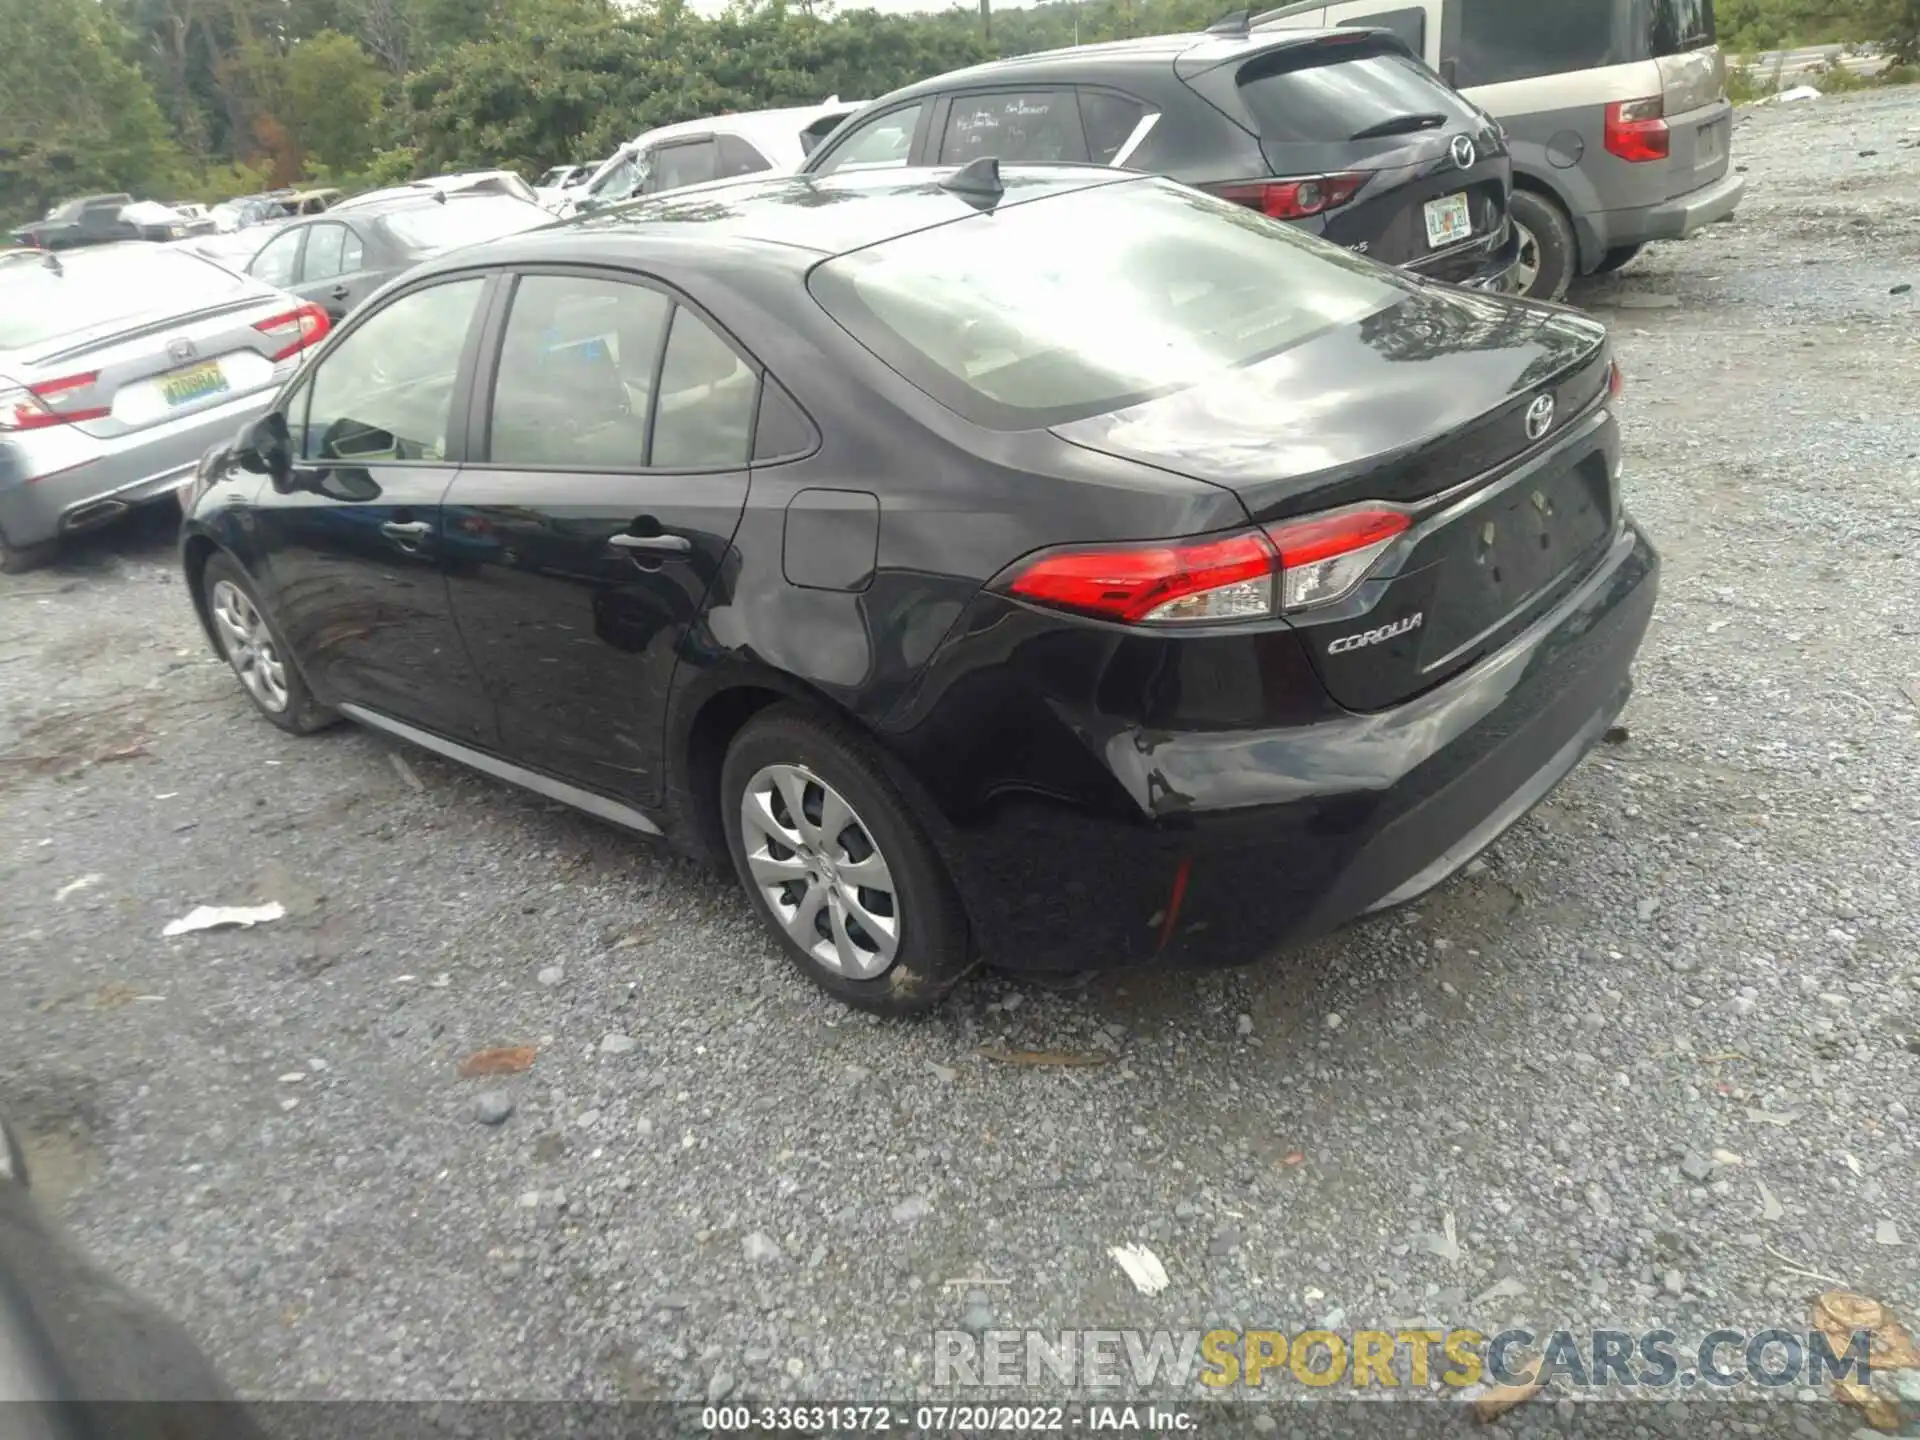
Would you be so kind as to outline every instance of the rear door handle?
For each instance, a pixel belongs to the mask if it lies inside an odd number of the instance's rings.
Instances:
[[[675,534],[637,535],[629,533],[619,533],[610,537],[609,543],[616,547],[633,551],[680,553],[691,553],[692,543],[687,537]]]
[[[434,527],[430,522],[415,521],[411,522],[387,522],[380,527],[383,534],[391,538],[403,541],[420,539],[430,534]]]
[[[337,301],[345,301],[352,292],[346,284],[336,285],[329,293],[331,298]]]

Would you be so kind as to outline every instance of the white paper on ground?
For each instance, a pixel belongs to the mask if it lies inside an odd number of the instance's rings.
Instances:
[[[1135,1244],[1109,1248],[1109,1254],[1119,1265],[1142,1294],[1157,1295],[1169,1287],[1169,1278],[1159,1258],[1147,1246]]]
[[[281,903],[273,902],[265,905],[250,907],[230,907],[200,906],[185,916],[166,925],[162,936],[170,937],[207,930],[235,927],[247,927],[284,918],[286,911]]]

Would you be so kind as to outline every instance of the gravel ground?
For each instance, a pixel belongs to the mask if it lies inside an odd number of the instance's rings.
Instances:
[[[1626,371],[1630,500],[1669,564],[1624,743],[1604,748],[1486,858],[1419,908],[1253,969],[1198,977],[1117,976],[1068,994],[981,976],[926,1023],[885,1024],[835,1008],[790,973],[731,886],[547,804],[351,728],[296,742],[258,721],[199,639],[161,521],[102,534],[49,571],[0,583],[0,1105],[30,1129],[47,1191],[84,1246],[183,1320],[243,1392],[259,1397],[905,1397],[931,1394],[933,1331],[958,1327],[1370,1326],[1424,1317],[1473,1326],[1802,1327],[1825,1276],[1910,1309],[1920,1300],[1920,436],[1920,295],[1889,292],[1920,277],[1920,90],[1757,109],[1736,132],[1753,187],[1737,221],[1575,294],[1614,325]],[[166,940],[161,926],[199,904],[270,900],[290,911],[275,925]],[[525,1076],[462,1081],[461,1057],[496,1044],[539,1047]],[[1106,1250],[1148,1244],[1172,1278],[1160,1296],[1137,1294]],[[988,1058],[982,1048],[1068,1052],[1105,1063],[1034,1069]],[[1792,1408],[1803,1433],[1846,1433],[1857,1419],[1827,1406]]]

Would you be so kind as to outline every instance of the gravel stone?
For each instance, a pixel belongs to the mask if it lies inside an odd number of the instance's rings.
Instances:
[[[513,1114],[516,1107],[514,1098],[509,1092],[496,1090],[483,1092],[474,1098],[472,1109],[474,1119],[482,1125],[495,1126],[502,1124]]]

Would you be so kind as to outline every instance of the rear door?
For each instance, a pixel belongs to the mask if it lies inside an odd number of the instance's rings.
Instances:
[[[287,495],[263,485],[250,515],[283,632],[308,680],[332,703],[349,702],[469,744],[492,745],[495,721],[449,610],[441,504],[459,465],[486,278],[455,275],[404,292],[363,317],[319,359],[286,404],[300,487]]]
[[[344,221],[324,221],[305,228],[306,238],[294,293],[325,308],[332,319],[340,320],[377,285],[380,277],[365,272],[366,243],[360,235]]]
[[[745,502],[760,373],[707,318],[663,288],[606,272],[554,269],[520,276],[498,338],[486,348],[498,356],[473,428],[475,460],[463,468],[448,497],[448,553],[454,610],[498,713],[502,751],[522,764],[631,802],[652,803],[662,794],[661,740],[666,702],[678,655],[730,550]]]

